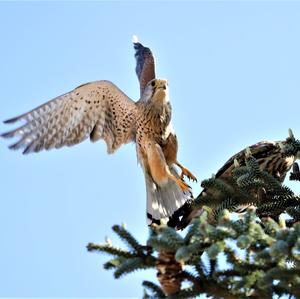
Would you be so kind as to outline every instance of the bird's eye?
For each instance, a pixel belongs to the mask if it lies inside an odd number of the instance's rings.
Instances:
[[[156,86],[155,85],[155,81],[152,81],[151,84],[152,87]]]

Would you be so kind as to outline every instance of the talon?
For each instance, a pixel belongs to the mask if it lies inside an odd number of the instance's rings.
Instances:
[[[197,178],[187,169],[180,164],[181,163],[176,162],[176,165],[180,168],[181,168],[182,173],[181,173],[180,177],[182,181],[184,178],[185,175],[188,179],[194,181],[192,182],[197,182]]]
[[[183,181],[181,179],[177,179],[176,182],[179,187],[180,187],[183,192],[188,191],[190,191],[191,187]]]

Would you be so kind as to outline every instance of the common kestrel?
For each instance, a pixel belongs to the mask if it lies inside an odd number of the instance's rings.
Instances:
[[[288,172],[296,160],[300,158],[300,144],[294,137],[291,131],[289,131],[290,136],[285,141],[262,141],[250,146],[234,155],[219,169],[215,176],[217,178],[221,179],[230,185],[232,184],[233,176],[232,178],[233,171],[237,165],[244,166],[247,155],[250,155],[255,158],[261,170],[270,174],[282,184]],[[192,203],[191,205],[184,205],[181,209],[181,214],[183,216],[179,224],[178,223],[174,225],[181,229],[187,226],[193,218],[200,214],[202,207],[198,205],[194,207]],[[215,195],[213,190],[206,188],[205,187],[196,200],[200,202],[206,194]],[[242,214],[249,205],[238,205],[238,202],[235,211]],[[289,145],[292,150],[286,153],[283,149],[285,145]],[[218,200],[217,196],[214,197]]]
[[[110,155],[122,145],[132,141],[136,143],[137,156],[145,175],[147,198],[147,214],[148,224],[154,223],[163,218],[171,217],[191,196],[189,187],[183,180],[184,175],[194,180],[194,176],[177,161],[177,139],[171,124],[171,105],[169,100],[168,81],[160,79],[154,79],[154,60],[153,61],[153,73],[147,63],[147,59],[154,59],[151,50],[148,57],[140,56],[145,48],[139,43],[135,42],[135,46],[141,50],[140,54],[136,52],[137,64],[137,72],[140,82],[142,95],[139,101],[135,102],[122,92],[119,88],[109,81],[97,81],[84,84],[67,93],[56,98],[20,116],[5,121],[6,125],[24,120],[24,124],[9,132],[2,134],[4,138],[20,137],[18,141],[8,148],[17,150],[22,148],[24,154],[68,146],[77,144],[88,138],[93,142],[103,139],[107,145],[107,150]],[[174,165],[180,166],[182,172],[180,177]],[[153,79],[149,82],[145,82],[149,79]]]

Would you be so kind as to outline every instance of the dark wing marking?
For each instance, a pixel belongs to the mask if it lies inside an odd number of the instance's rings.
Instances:
[[[19,121],[24,121],[24,124],[9,132],[0,135],[5,138],[20,137],[18,141],[10,146],[10,149],[24,149],[23,153],[38,152],[44,149],[48,150],[54,148],[59,148],[63,146],[70,146],[81,142],[89,137],[94,141],[101,139],[105,140],[107,144],[107,148],[109,153],[113,152],[124,143],[131,141],[133,124],[135,119],[136,107],[134,102],[130,99],[112,83],[108,81],[97,81],[82,85],[70,92],[56,98],[24,114],[6,121],[4,123],[13,123]]]
[[[155,60],[154,56],[152,52],[148,47],[144,47],[141,43],[137,41],[137,38],[134,38],[133,42],[135,51],[136,65],[136,73],[140,83],[140,95],[142,96],[144,89],[148,82],[155,78]]]

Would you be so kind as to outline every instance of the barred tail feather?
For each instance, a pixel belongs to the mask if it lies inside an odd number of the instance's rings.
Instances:
[[[187,194],[182,191],[174,181],[169,179],[167,183],[159,187],[153,180],[149,174],[145,172],[146,189],[147,199],[147,221],[148,225],[155,223],[159,224],[161,219],[170,218],[177,210],[183,206],[185,202],[192,198],[191,194]],[[178,173],[174,167],[170,167],[171,173],[178,177]]]

